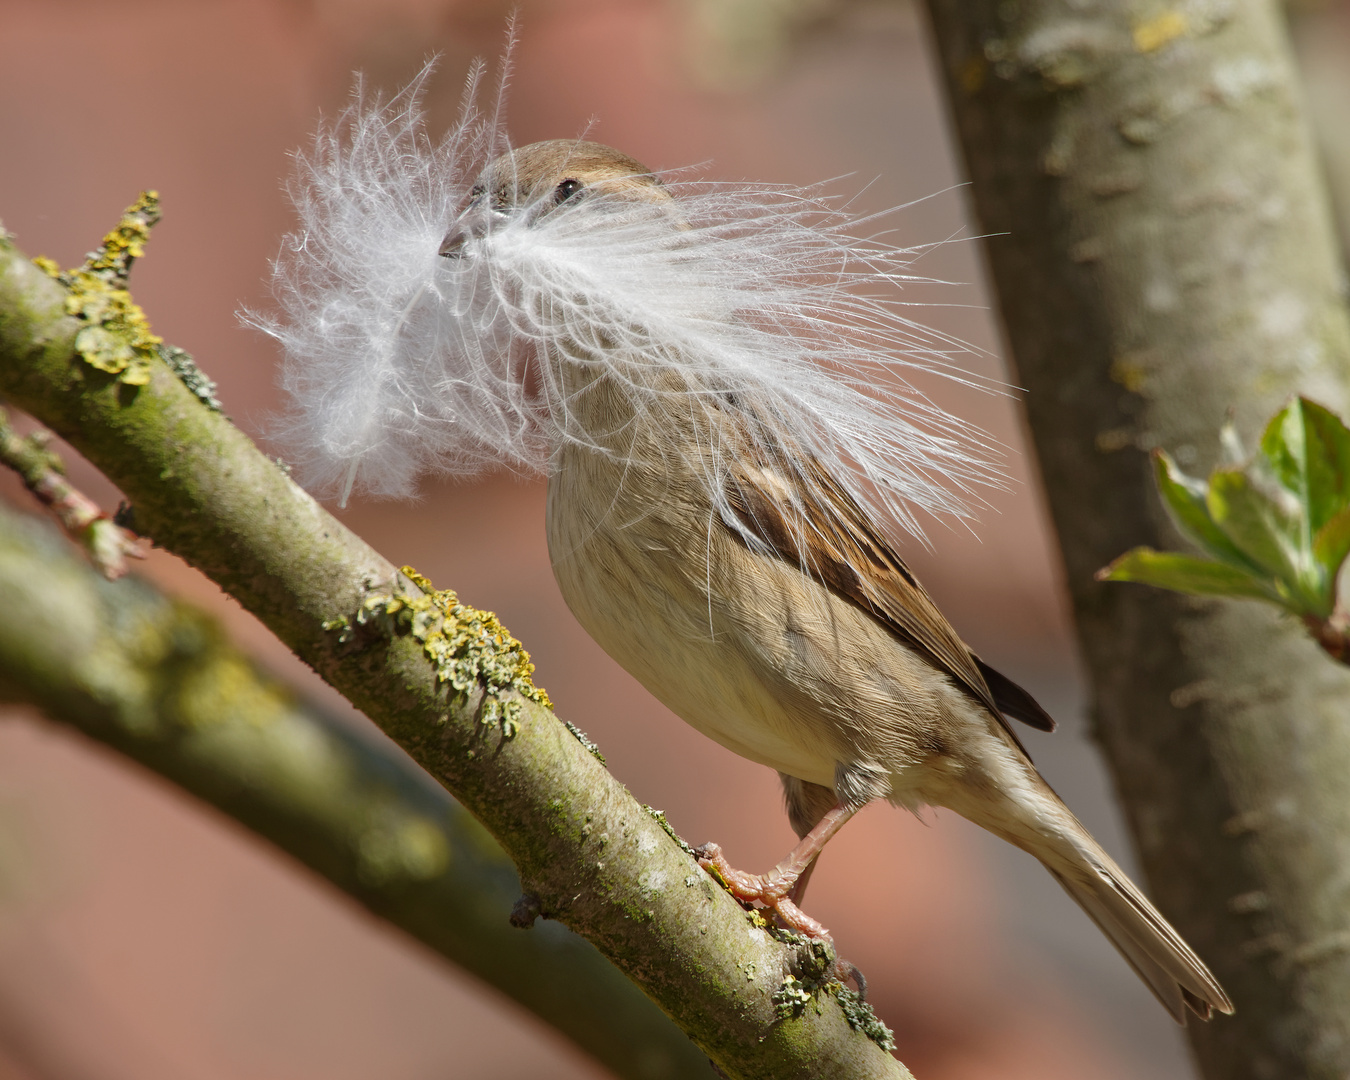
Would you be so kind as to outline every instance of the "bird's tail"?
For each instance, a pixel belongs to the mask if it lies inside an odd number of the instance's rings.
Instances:
[[[984,812],[965,815],[1037,857],[1066,891],[1092,919],[1178,1023],[1185,1024],[1188,1009],[1207,1021],[1215,1011],[1231,1015],[1233,1004],[1209,969],[1093,838],[1043,780],[1033,773],[1033,791],[1021,790],[1035,805],[1035,813],[1009,813],[1011,798],[999,808],[1005,812],[990,815],[987,803]]]
[[[1178,1023],[1185,1024],[1187,1008],[1207,1021],[1215,1010],[1231,1015],[1234,1006],[1209,969],[1096,842],[1084,830],[1077,851],[1078,858],[1059,860],[1042,853],[1042,862],[1059,883],[1099,927]]]

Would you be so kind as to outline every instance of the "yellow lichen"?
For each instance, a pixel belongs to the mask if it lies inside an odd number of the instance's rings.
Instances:
[[[812,989],[789,973],[771,996],[771,1001],[779,1019],[788,1019],[801,1016],[809,1005],[814,1004],[818,1015],[822,1010],[819,1001],[813,997]]]
[[[151,227],[160,219],[158,191],[141,192],[137,199],[124,213],[117,226],[105,236],[99,248],[84,265],[89,272],[110,274],[124,282],[129,272],[131,261],[143,256]]]
[[[151,191],[142,193],[82,267],[62,272],[53,260],[39,256],[34,263],[67,288],[66,312],[88,323],[77,334],[74,346],[87,363],[129,385],[143,385],[150,380],[153,360],[158,357],[162,339],[152,332],[147,318],[125,287],[132,260],[142,255],[150,229],[159,218],[158,193]]]
[[[1113,359],[1109,372],[1110,379],[1131,393],[1139,393],[1147,384],[1150,372],[1145,362],[1148,358],[1148,353],[1141,351],[1137,351],[1120,355]]]
[[[1177,11],[1167,11],[1135,25],[1133,32],[1133,39],[1136,50],[1141,53],[1149,53],[1186,34],[1190,28],[1188,19],[1184,13]]]
[[[423,591],[419,596],[372,595],[365,600],[355,618],[356,625],[375,625],[385,633],[411,632],[435,667],[438,679],[463,695],[478,686],[485,692],[480,719],[483,724],[498,724],[509,738],[518,729],[521,697],[552,709],[547,692],[534,686],[531,678],[534,668],[529,655],[493,613],[462,605],[453,590],[436,590],[429,580],[407,565],[401,571]],[[325,621],[325,629],[342,629],[344,641],[352,629],[345,618]]]

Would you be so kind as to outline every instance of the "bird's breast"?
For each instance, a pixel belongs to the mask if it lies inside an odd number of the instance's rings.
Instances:
[[[609,455],[579,445],[560,449],[548,493],[547,530],[551,561],[561,592],[578,621],[609,655],[686,722],[736,753],[809,782],[833,787],[836,765],[862,762],[890,773],[901,788],[910,766],[924,759],[950,687],[872,617],[779,558],[750,551],[717,519],[701,476],[681,472],[680,457],[652,461],[637,450]]]
[[[745,647],[747,642],[726,617],[727,597],[709,591],[722,548],[709,503],[689,484],[673,483],[669,471],[638,462],[613,460],[586,448],[563,449],[548,491],[547,530],[551,564],[562,595],[581,625],[604,650],[666,706],[698,730],[742,756],[815,783],[832,784],[836,755],[776,696]]]

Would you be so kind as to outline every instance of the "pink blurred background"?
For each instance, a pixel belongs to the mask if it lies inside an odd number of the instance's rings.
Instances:
[[[0,725],[0,1080],[233,1080],[246,1078],[596,1077],[602,1072],[534,1019],[370,917],[242,831],[156,779],[30,714],[11,711]],[[291,219],[281,183],[320,116],[340,109],[357,68],[379,87],[398,88],[432,52],[443,56],[428,99],[434,129],[450,121],[469,59],[499,53],[508,5],[478,0],[222,0],[192,3],[0,0],[0,218],[25,250],[74,266],[143,187],[160,190],[165,215],[132,282],[158,333],[195,354],[236,422],[255,435],[278,404],[273,344],[237,321],[240,306],[267,307],[267,265]],[[807,184],[834,176],[864,212],[931,197],[894,216],[899,244],[972,236],[919,18],[904,4],[851,5],[784,53],[727,50],[699,28],[717,0],[542,0],[525,3],[510,112],[515,143],[587,133],[661,169],[704,163],[707,177]],[[919,1080],[1181,1077],[1188,1073],[1180,1033],[1091,926],[1033,861],[950,815],[914,817],[874,806],[830,844],[807,905],[871,979],[872,1000]],[[557,708],[601,744],[614,774],[693,842],[716,838],[747,870],[771,866],[792,842],[774,776],[703,739],[656,704],[579,630],[557,595],[544,552],[542,484],[498,477],[473,485],[430,484],[418,504],[358,503],[340,516],[384,553],[499,614],[531,651]],[[932,554],[913,544],[905,553],[958,628],[985,658],[1033,690],[1063,723],[1056,736],[1025,735],[1042,770],[1105,844],[1129,862],[1104,774],[1087,739],[1057,560],[1024,445],[1016,399],[934,382],[931,393],[1010,447],[1011,490],[994,495],[975,535],[935,528]],[[956,305],[923,313],[924,320],[988,350],[972,367],[986,377],[1004,373],[974,241],[958,240],[926,255],[919,272],[969,285],[931,296]],[[157,551],[143,572],[219,613],[239,642],[311,695],[367,724],[196,571]],[[77,482],[111,506],[118,496],[87,465],[72,463]],[[3,495],[29,506],[8,476]]]

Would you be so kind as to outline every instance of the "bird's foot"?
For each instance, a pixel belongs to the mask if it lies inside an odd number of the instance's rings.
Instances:
[[[863,972],[852,962],[836,956],[829,972],[829,976],[845,984],[851,980],[857,988],[857,994],[860,1001],[866,1001],[868,984]]]
[[[744,904],[758,903],[773,913],[786,928],[812,939],[832,942],[831,934],[821,923],[805,913],[789,898],[802,872],[779,867],[764,875],[749,874],[731,867],[718,844],[708,843],[695,850],[700,866],[719,877],[733,896]]]

